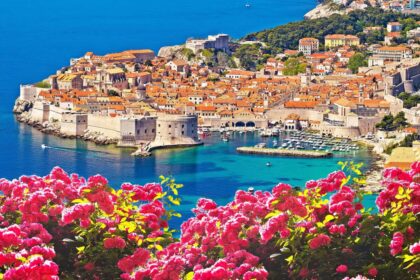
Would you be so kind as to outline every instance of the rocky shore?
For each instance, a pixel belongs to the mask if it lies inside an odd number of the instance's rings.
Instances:
[[[30,102],[17,99],[14,106],[13,111],[16,116],[16,118],[19,122],[24,123],[31,126],[44,133],[56,136],[61,138],[68,139],[80,139],[93,142],[99,145],[117,144],[119,139],[110,138],[100,133],[96,132],[92,132],[88,130],[85,131],[84,135],[78,136],[68,135],[60,131],[60,122],[49,122],[51,121],[42,122],[32,119],[32,110],[33,104]]]
[[[374,193],[379,193],[382,189],[380,182],[382,179],[382,173],[386,159],[387,155],[383,153],[381,147],[380,149],[380,144],[369,141],[364,139],[358,142],[361,144],[367,146],[371,158],[371,162],[369,168],[365,173],[366,179],[366,183],[362,190]]]

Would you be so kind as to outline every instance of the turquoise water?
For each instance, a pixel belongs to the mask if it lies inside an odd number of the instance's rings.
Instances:
[[[99,146],[76,140],[64,140],[43,134],[29,127],[16,122],[11,112],[14,101],[18,94],[19,84],[37,82],[61,67],[67,65],[71,57],[79,57],[89,50],[99,54],[133,48],[151,48],[157,51],[160,46],[183,43],[190,36],[204,36],[221,32],[229,34],[237,38],[251,32],[302,19],[304,14],[316,5],[316,0],[238,0],[224,1],[160,0],[150,1],[128,0],[113,1],[109,0],[79,0],[67,1],[45,0],[15,0],[0,2],[0,177],[15,178],[23,174],[47,174],[56,164],[71,172],[76,172],[84,176],[100,173],[106,176],[115,187],[125,181],[140,183],[156,181],[161,174],[174,176],[177,181],[185,185],[182,193],[184,201],[182,208],[186,218],[199,196],[207,196],[223,204],[232,197],[236,189],[253,186],[257,189],[269,189],[280,181],[302,186],[307,179],[322,177],[337,168],[336,163],[344,158],[317,159],[267,158],[235,154],[235,146],[261,142],[251,134],[238,136],[232,143],[222,143],[218,137],[207,139],[202,147],[179,150],[156,151],[152,158],[136,159],[130,156],[131,151]],[[43,150],[39,147],[44,143],[54,148]],[[270,169],[264,165],[269,159],[274,164]],[[243,6],[248,2],[253,6],[248,9]],[[361,153],[360,159],[365,159],[367,154]],[[349,155],[348,159],[353,159],[355,155]]]
[[[24,158],[39,158],[47,162],[52,166],[59,165],[69,172],[76,172],[84,174],[104,174],[113,186],[117,187],[123,182],[129,182],[141,184],[157,181],[160,175],[173,176],[178,183],[185,184],[180,192],[183,200],[179,209],[184,218],[189,217],[198,198],[203,196],[214,199],[220,204],[225,204],[231,199],[237,189],[246,189],[250,187],[262,190],[270,190],[279,182],[289,183],[293,186],[303,187],[308,180],[320,178],[339,168],[337,162],[356,159],[369,163],[368,154],[366,150],[337,154],[332,158],[313,159],[260,156],[240,154],[236,153],[236,147],[254,145],[261,142],[271,145],[273,138],[261,138],[255,133],[233,134],[231,141],[227,143],[220,140],[220,135],[216,133],[204,139],[204,146],[180,149],[157,150],[153,152],[153,156],[148,158],[134,158],[130,156],[132,149],[121,149],[110,146],[98,146],[94,144],[77,140],[65,140],[45,135],[34,129],[22,124],[18,125],[21,140],[25,142],[25,155],[19,163],[18,170],[26,169],[26,173],[46,174],[50,169],[49,165],[39,165],[35,162],[28,162]],[[49,148],[43,150],[40,144],[46,144]],[[373,198],[369,198],[368,205],[373,205]],[[265,166],[267,162],[272,163],[270,167]]]

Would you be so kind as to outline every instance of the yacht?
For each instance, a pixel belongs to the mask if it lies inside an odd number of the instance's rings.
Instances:
[[[47,145],[43,144],[41,146],[42,149],[46,149],[47,147]]]

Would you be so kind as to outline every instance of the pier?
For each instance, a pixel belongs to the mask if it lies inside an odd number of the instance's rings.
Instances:
[[[253,154],[273,156],[293,157],[316,158],[328,158],[333,156],[333,153],[324,151],[302,150],[289,150],[278,148],[268,148],[248,147],[238,147],[237,150],[238,153],[249,154]]]

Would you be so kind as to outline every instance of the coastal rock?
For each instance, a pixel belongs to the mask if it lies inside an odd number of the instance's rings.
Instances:
[[[307,19],[315,19],[324,17],[328,17],[334,14],[345,14],[346,12],[346,10],[334,10],[327,4],[319,4],[313,9],[307,13],[305,14],[304,18]]]
[[[92,132],[88,130],[86,130],[84,135],[81,138],[87,141],[91,141],[99,145],[105,145],[114,144],[118,143],[118,139],[111,138],[106,136],[105,135],[98,132]]]
[[[29,101],[18,98],[17,100],[16,98],[15,104],[13,109],[13,113],[17,114],[21,114],[25,112],[27,112],[31,110],[33,106],[33,103]]]
[[[185,47],[182,45],[176,45],[174,46],[168,46],[160,48],[160,49],[157,56],[167,58],[169,59],[173,57],[177,57],[179,52]]]

